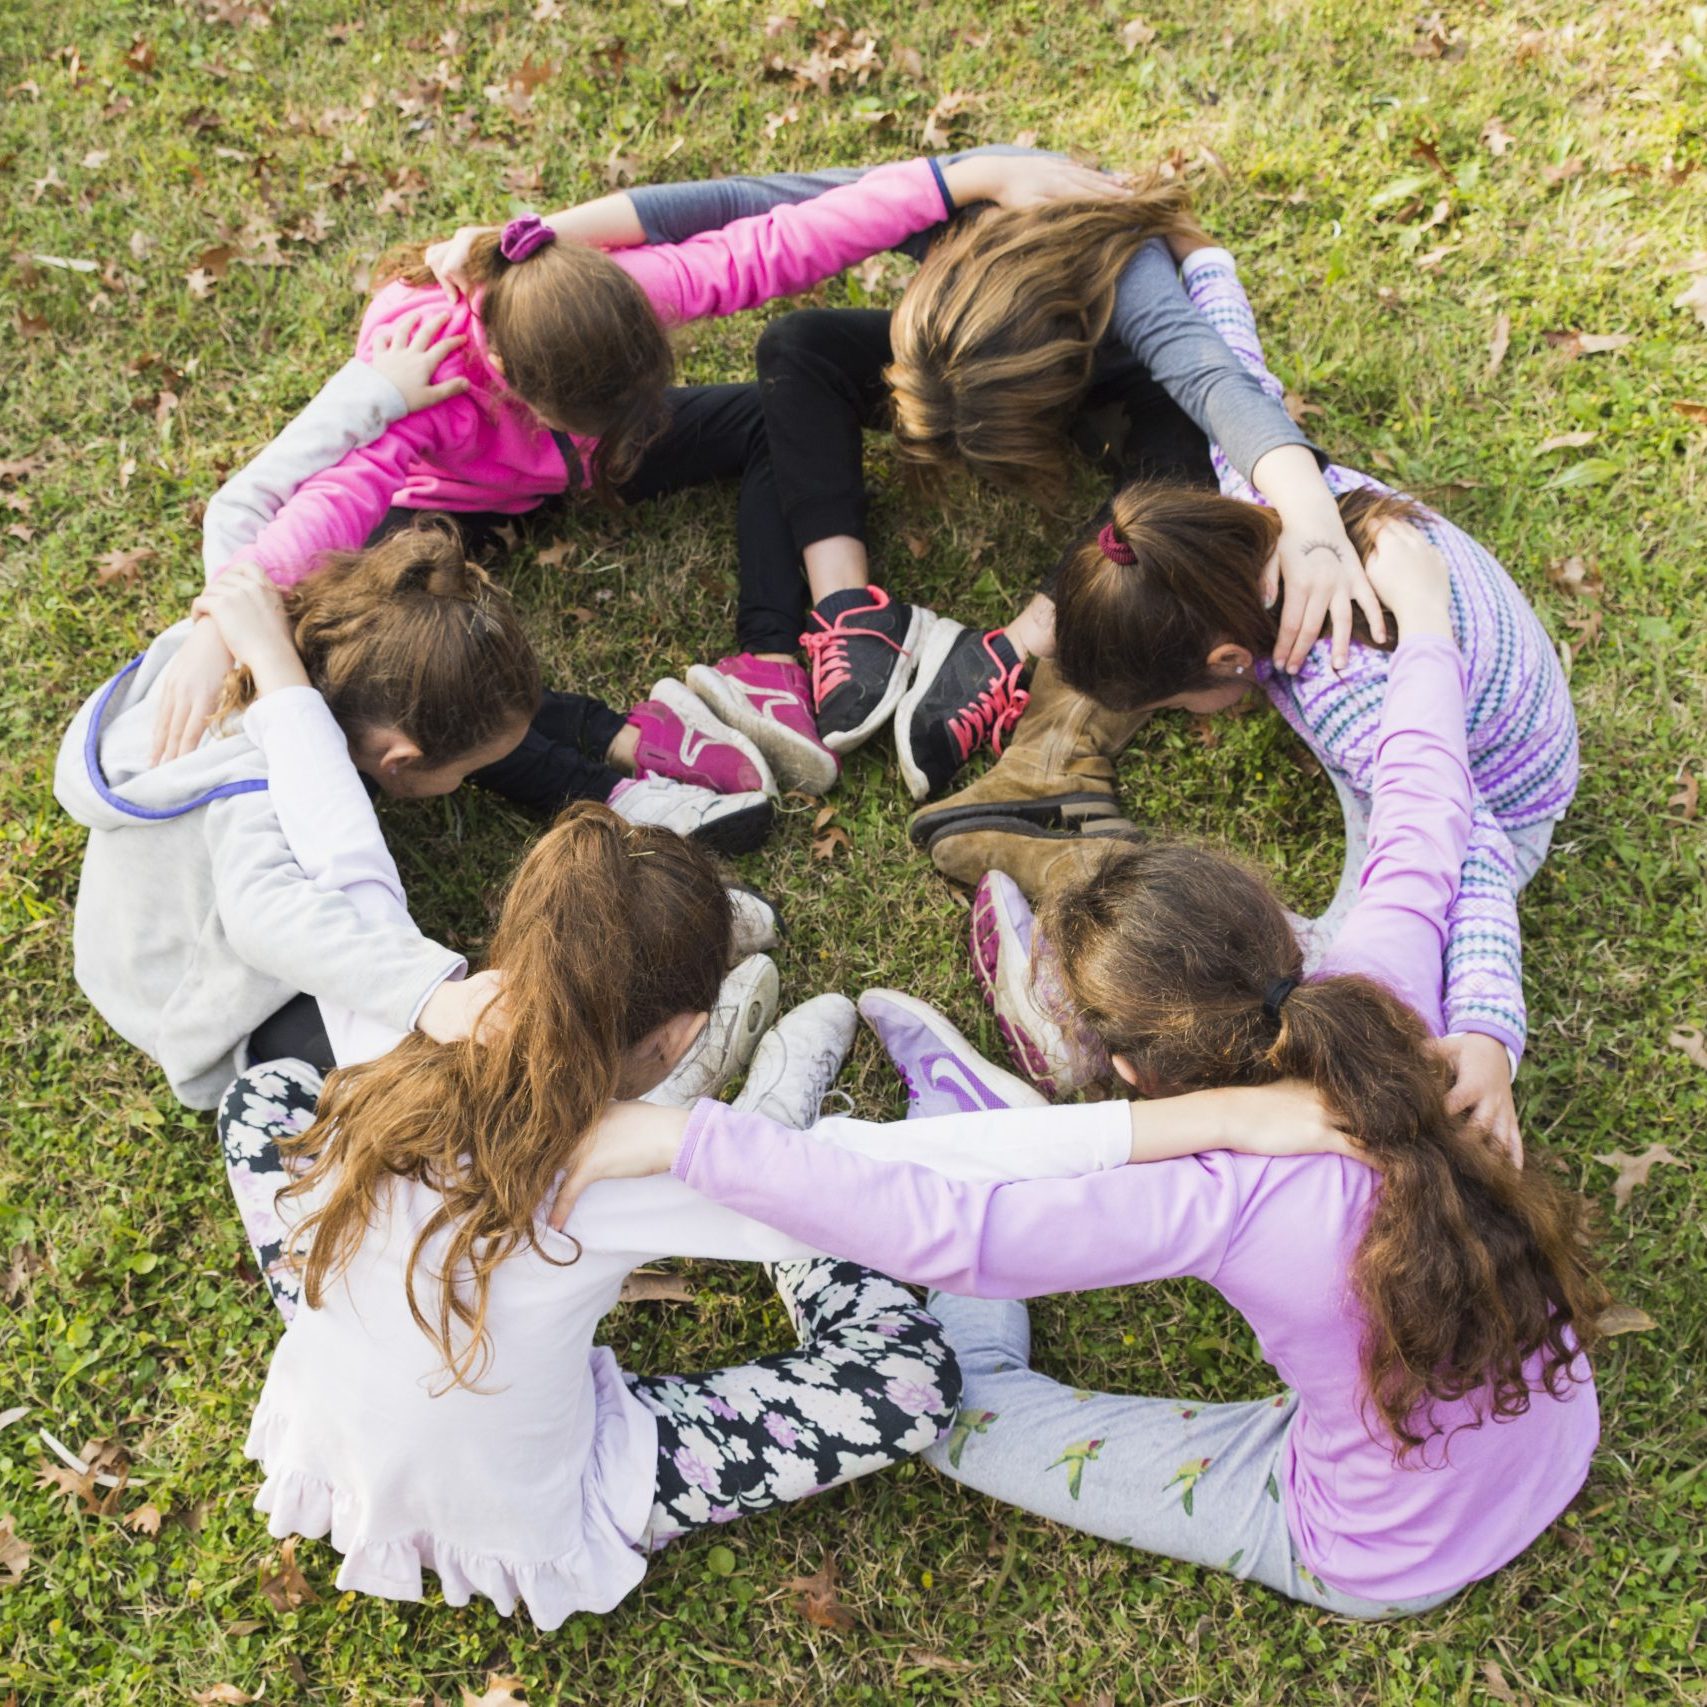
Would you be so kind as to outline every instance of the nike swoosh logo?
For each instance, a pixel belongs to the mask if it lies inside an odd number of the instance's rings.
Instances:
[[[991,1089],[981,1083],[959,1059],[951,1055],[940,1054],[926,1057],[919,1065],[919,1076],[925,1085],[953,1099],[961,1112],[1006,1109],[1009,1105],[999,1099]]]

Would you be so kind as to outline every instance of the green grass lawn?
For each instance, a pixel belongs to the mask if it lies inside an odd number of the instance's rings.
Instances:
[[[1707,315],[1707,234],[1707,9],[1679,4],[1424,7],[1312,0],[1112,8],[1054,0],[768,12],[743,0],[337,5],[318,0],[13,1],[0,9],[4,366],[0,370],[0,846],[4,857],[0,1199],[0,1500],[18,1543],[0,1542],[0,1587],[0,1702],[459,1702],[495,1671],[525,1679],[534,1702],[1662,1702],[1707,1700],[1698,1648],[1707,1611],[1703,1069],[1669,1038],[1707,1020],[1707,924],[1693,780],[1706,767]],[[1586,765],[1580,795],[1523,907],[1533,1032],[1520,1098],[1535,1165],[1556,1167],[1599,1208],[1616,1296],[1653,1319],[1600,1358],[1604,1446],[1573,1510],[1511,1569],[1417,1623],[1355,1628],[1227,1579],[1097,1543],[970,1496],[917,1465],[668,1552],[619,1611],[542,1636],[518,1616],[339,1596],[329,1548],[301,1546],[306,1602],[283,1592],[241,1442],[278,1325],[250,1266],[207,1119],[180,1111],[155,1072],[93,1017],[72,983],[69,922],[82,838],[50,796],[54,747],[81,697],[182,609],[199,582],[199,504],[345,359],[371,260],[394,239],[593,195],[613,182],[909,155],[932,116],[959,141],[1035,139],[1116,166],[1174,161],[1243,263],[1271,355],[1323,444],[1433,500],[1501,555],[1571,657]],[[994,1047],[964,966],[965,906],[908,847],[899,772],[882,741],[855,759],[835,803],[852,846],[815,862],[805,807],[742,872],[784,899],[793,933],[779,957],[790,996],[889,982],[934,1000]],[[733,500],[720,492],[574,522],[560,566],[521,551],[506,571],[556,672],[621,702],[727,644],[734,600]],[[1303,907],[1329,894],[1339,855],[1331,791],[1274,717],[1250,715],[1204,736],[1177,718],[1147,728],[1122,773],[1134,817],[1254,851]],[[1242,1398],[1268,1384],[1248,1331],[1205,1290],[1181,1285],[1047,1302],[1036,1310],[1042,1363],[1082,1385]],[[939,515],[910,500],[879,448],[876,550],[901,585],[967,619],[1005,615],[1052,555],[1058,529],[982,493]],[[385,812],[425,926],[479,953],[494,891],[533,828],[473,793]],[[696,1305],[631,1305],[607,1324],[623,1359],[645,1369],[706,1366],[781,1342],[782,1317],[758,1274],[695,1264]],[[42,1483],[44,1428],[63,1442],[119,1441],[133,1480],[103,1514]],[[744,377],[757,318],[687,333],[691,377]],[[788,1585],[834,1560],[853,1629],[808,1623]],[[1603,1155],[1659,1143],[1676,1154],[1617,1212]],[[896,1111],[894,1084],[867,1037],[847,1079],[862,1112]],[[893,300],[900,264],[825,289],[825,302]],[[843,30],[876,38],[861,75]]]

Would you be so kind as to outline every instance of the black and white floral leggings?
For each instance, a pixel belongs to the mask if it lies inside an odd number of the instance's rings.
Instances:
[[[658,1421],[657,1487],[646,1540],[655,1549],[684,1534],[815,1494],[916,1455],[948,1431],[960,1394],[960,1370],[936,1320],[901,1285],[852,1263],[825,1258],[768,1265],[800,1341],[799,1349],[692,1376],[625,1377],[636,1398]],[[288,1322],[301,1302],[287,1230],[274,1201],[292,1177],[279,1154],[278,1140],[305,1131],[314,1119],[320,1076],[301,1062],[284,1061],[255,1066],[233,1081],[218,1112],[218,1129],[233,1195],[268,1291]]]

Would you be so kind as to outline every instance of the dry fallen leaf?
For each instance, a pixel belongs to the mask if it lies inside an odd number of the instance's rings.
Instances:
[[[151,1503],[146,1503],[128,1514],[124,1520],[125,1526],[140,1534],[152,1536],[159,1534],[162,1522],[162,1515],[157,1507]]]
[[[1286,390],[1283,401],[1286,411],[1293,421],[1300,426],[1304,425],[1307,416],[1324,414],[1322,407],[1306,401],[1298,392]]]
[[[1597,1161],[1618,1171],[1613,1184],[1615,1206],[1621,1210],[1625,1209],[1635,1189],[1648,1183],[1653,1166],[1662,1164],[1685,1168],[1690,1164],[1678,1158],[1664,1145],[1653,1144],[1637,1157],[1618,1151],[1595,1157]]]
[[[811,845],[811,858],[816,861],[833,859],[837,849],[851,847],[851,838],[846,830],[838,825],[831,825],[813,838]]]
[[[1602,1336],[1613,1337],[1630,1333],[1650,1331],[1657,1326],[1655,1320],[1644,1310],[1630,1305],[1615,1303],[1606,1308],[1597,1319],[1596,1325]]]
[[[1707,327],[1707,274],[1694,280],[1688,288],[1673,300],[1676,307],[1686,307],[1692,310],[1703,327]]]
[[[1543,167],[1542,176],[1549,185],[1557,185],[1580,176],[1584,169],[1584,164],[1580,159],[1572,157],[1561,162]]]
[[[1592,334],[1578,334],[1576,343],[1578,352],[1585,355],[1603,353],[1619,350],[1634,342],[1634,334],[1621,333],[1600,335]]]
[[[492,1673],[488,1675],[486,1692],[476,1697],[471,1689],[463,1688],[463,1707],[508,1707],[514,1703],[527,1703],[526,1686],[522,1679],[514,1676]]]
[[[1575,431],[1550,437],[1537,446],[1534,454],[1539,455],[1560,449],[1579,448],[1592,444],[1599,435],[1593,431]]]
[[[229,1683],[220,1683],[189,1697],[195,1707],[246,1707],[258,1699]]]
[[[619,1303],[648,1302],[673,1302],[692,1303],[696,1296],[694,1289],[679,1276],[658,1270],[640,1269],[628,1274],[619,1291]]]
[[[1560,591],[1579,598],[1599,599],[1604,590],[1597,561],[1574,555],[1566,558],[1551,560],[1547,566],[1547,577],[1551,585]]]
[[[299,1537],[293,1534],[285,1539],[280,1548],[279,1570],[263,1579],[260,1585],[262,1593],[279,1613],[292,1611],[305,1604],[317,1601],[318,1597],[295,1562],[295,1551]]]
[[[1507,1707],[1518,1707],[1519,1698],[1508,1683],[1499,1664],[1491,1659],[1483,1662],[1481,1669],[1484,1684],[1490,1695]]]
[[[839,1574],[833,1556],[826,1555],[821,1570],[812,1577],[792,1579],[786,1587],[796,1596],[795,1606],[813,1626],[844,1632],[854,1629],[854,1615],[840,1600],[836,1586]]]
[[[117,579],[134,584],[141,565],[155,558],[157,553],[149,548],[134,548],[129,551],[115,548],[96,561],[96,569],[99,582],[104,585]]]
[[[1692,1063],[1707,1070],[1707,1045],[1704,1041],[1702,1031],[1695,1027],[1681,1027],[1669,1033],[1668,1042],[1670,1046],[1683,1052]]]
[[[1443,161],[1436,143],[1431,139],[1419,135],[1414,141],[1412,153],[1450,182],[1453,175]]]
[[[0,1587],[7,1587],[19,1581],[27,1571],[32,1555],[32,1548],[15,1533],[14,1520],[11,1514],[0,1515]]]
[[[1491,378],[1498,373],[1506,357],[1509,347],[1512,323],[1509,313],[1502,312],[1496,318],[1488,347],[1488,359],[1484,377]]]
[[[1678,791],[1668,801],[1668,807],[1678,812],[1685,821],[1693,821],[1697,815],[1699,790],[1699,782],[1687,763],[1681,766],[1675,781],[1680,785]]]
[[[922,147],[928,151],[939,150],[948,147],[952,129],[956,121],[980,103],[975,96],[959,91],[948,93],[939,98],[928,114],[921,133]]]
[[[1707,424],[1707,402],[1691,400],[1681,400],[1672,402],[1672,409],[1689,420],[1699,424]]]
[[[1141,17],[1135,17],[1119,27],[1118,36],[1126,53],[1130,56],[1138,47],[1148,45],[1156,40],[1158,32]]]
[[[1510,150],[1514,143],[1514,138],[1507,129],[1502,118],[1496,116],[1489,119],[1482,128],[1480,139],[1484,146],[1497,158],[1502,157]]]

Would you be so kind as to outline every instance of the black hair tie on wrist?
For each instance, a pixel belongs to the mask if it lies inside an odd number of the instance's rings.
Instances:
[[[1299,981],[1291,977],[1281,977],[1270,984],[1264,998],[1262,1009],[1264,1017],[1277,1024],[1281,1021],[1281,1008],[1289,996],[1298,986]]]

